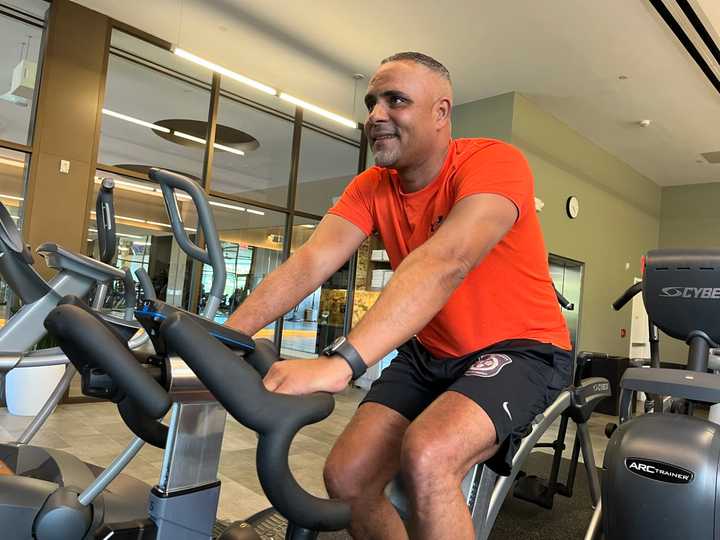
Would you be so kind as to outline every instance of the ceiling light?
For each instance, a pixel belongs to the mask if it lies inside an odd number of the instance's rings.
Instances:
[[[358,123],[326,110],[285,93],[281,93],[279,97],[284,100],[332,120],[348,127],[356,129],[358,127]]]
[[[223,203],[221,203],[214,201],[210,201],[209,203],[210,205],[228,209],[230,209],[238,211],[245,211],[246,209],[242,207],[232,205]]]
[[[123,233],[119,233],[119,232],[115,234],[120,237],[124,237],[134,239],[140,239],[144,240],[145,238],[145,236],[141,236]]]
[[[24,199],[25,198],[11,195],[4,194],[0,194],[0,198],[2,198],[19,201],[23,201]]]
[[[189,232],[193,232],[193,233],[197,232],[197,229],[192,228],[188,227],[184,227],[184,231],[185,230]]]
[[[172,133],[176,136],[182,138],[196,142],[205,146],[206,140],[186,133],[174,130]],[[243,151],[227,146],[214,143],[214,147],[221,150],[240,155],[246,155]]]
[[[180,48],[175,47],[173,50],[174,54],[235,80],[242,83],[273,96],[277,96],[278,92],[273,88],[254,80],[234,72],[228,69],[203,59],[191,53]]]
[[[202,145],[206,144],[206,140],[183,132],[177,131],[173,131],[173,134],[178,137],[196,142],[202,144]]]
[[[249,209],[249,208],[245,210],[249,213],[250,213],[258,215],[265,215],[265,212],[251,209]]]
[[[123,120],[155,130],[160,131],[165,133],[169,133],[171,131],[169,129],[152,123],[141,120],[136,118],[103,108],[102,110],[103,114]]]
[[[160,189],[152,186],[115,179],[113,178],[116,187],[129,191],[132,191],[147,194],[151,194],[162,198],[162,193]],[[175,195],[178,200],[185,201],[191,201],[191,196],[176,192]],[[95,179],[95,183],[101,183],[103,178],[96,176]]]
[[[24,168],[25,164],[24,161],[22,161],[0,157],[0,163],[6,165],[19,168]]]
[[[311,229],[315,228],[317,226],[313,224],[303,224],[299,226],[301,227]]]
[[[214,142],[214,147],[221,150],[239,155],[246,155],[244,154],[246,153],[241,150],[227,146],[215,143]]]
[[[171,225],[159,222],[156,222],[148,220],[146,223],[152,225],[166,227],[171,228]]]

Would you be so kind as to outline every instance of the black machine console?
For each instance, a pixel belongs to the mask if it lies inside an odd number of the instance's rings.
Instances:
[[[229,348],[234,350],[250,352],[255,349],[255,342],[246,335],[184,310],[170,305],[160,300],[146,300],[139,309],[135,310],[135,317],[147,331],[151,338],[158,354],[166,354],[166,345],[159,332],[160,326],[169,316],[175,313],[182,313],[201,325],[207,332]]]

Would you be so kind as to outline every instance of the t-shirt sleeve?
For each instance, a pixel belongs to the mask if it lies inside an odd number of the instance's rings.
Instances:
[[[456,174],[455,187],[455,203],[470,195],[485,193],[490,193],[502,195],[514,203],[518,210],[518,220],[529,211],[534,211],[534,189],[532,173],[527,161],[518,149],[506,143],[499,141],[479,150],[460,166]]]
[[[358,227],[368,236],[374,231],[375,227],[372,199],[375,186],[379,180],[379,173],[375,168],[371,168],[355,177],[345,189],[336,204],[328,210],[328,214],[336,215],[349,221]]]

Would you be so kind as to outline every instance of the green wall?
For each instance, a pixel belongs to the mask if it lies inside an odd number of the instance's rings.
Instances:
[[[584,262],[585,267],[581,308],[579,349],[604,351],[612,354],[628,355],[629,338],[620,336],[620,328],[630,329],[630,308],[616,314],[609,305],[639,275],[641,256],[648,250],[657,247],[660,222],[661,190],[657,185],[515,92],[456,107],[453,117],[453,136],[458,137],[486,136],[508,140],[520,148],[528,159],[535,175],[536,194],[545,204],[540,216],[548,250],[555,254]],[[565,215],[565,202],[570,195],[578,196],[580,203],[580,215],[573,221]]]

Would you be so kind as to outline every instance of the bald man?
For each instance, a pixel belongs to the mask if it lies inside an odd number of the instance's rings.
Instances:
[[[368,111],[365,129],[377,165],[355,177],[306,243],[264,281],[230,318],[227,324],[250,335],[289,310],[319,286],[342,265],[371,233],[381,236],[395,274],[372,307],[352,331],[329,346],[319,358],[277,362],[263,381],[268,390],[284,393],[338,392],[395,348],[399,354],[372,387],[327,458],[324,474],[329,495],[349,501],[352,509],[351,533],[355,539],[473,539],[472,521],[459,489],[463,477],[473,464],[483,462],[501,475],[509,473],[512,457],[527,426],[570,381],[571,364],[569,335],[552,286],[544,243],[535,210],[533,180],[529,166],[517,148],[493,139],[451,139],[452,85],[446,67],[422,53],[406,52],[385,59],[370,81],[365,100]],[[407,529],[383,493],[386,484],[400,472],[411,500],[412,520]]]

